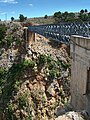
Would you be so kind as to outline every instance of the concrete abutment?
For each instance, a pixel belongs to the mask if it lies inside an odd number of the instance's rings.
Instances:
[[[76,109],[74,110],[86,110],[90,113],[90,86],[89,81],[90,83],[90,72],[88,72],[86,71],[90,70],[90,38],[80,37],[82,36],[77,36],[73,35],[75,36],[71,36],[71,41],[72,43],[70,45],[70,51],[72,59],[71,72],[71,88],[70,86],[71,90],[71,102],[72,106]],[[89,73],[89,75],[87,74]]]

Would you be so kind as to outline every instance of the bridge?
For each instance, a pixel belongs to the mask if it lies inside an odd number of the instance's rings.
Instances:
[[[70,36],[73,35],[77,35],[85,37],[90,37],[90,23],[88,22],[86,23],[67,23],[53,24],[39,25],[30,26],[29,25],[28,30],[34,33],[37,33],[47,38],[52,38],[52,39],[66,44],[70,44]]]
[[[90,24],[89,22],[87,23],[63,23],[57,24],[39,25],[29,26],[27,32],[26,38],[28,38],[28,40],[26,39],[28,42],[29,45],[33,39],[34,41],[35,37],[35,33],[37,33],[47,38],[51,38],[62,43],[64,43],[68,45],[70,45],[70,53],[72,58],[71,73],[71,88],[70,86],[71,92],[71,103],[75,110],[87,110],[89,114],[90,112]]]

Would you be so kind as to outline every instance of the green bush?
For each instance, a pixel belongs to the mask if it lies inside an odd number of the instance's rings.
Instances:
[[[31,60],[26,60],[22,62],[22,65],[25,67],[23,68],[31,67],[29,68],[34,68],[35,64],[35,62]]]
[[[48,64],[48,69],[51,70],[56,66],[52,63],[54,62]]]
[[[8,115],[7,120],[15,120],[15,115],[13,114],[14,112],[14,107],[12,103],[8,103],[7,106],[7,111]]]
[[[8,109],[8,111],[11,115],[13,112],[13,104],[12,103],[8,103],[7,107]]]
[[[59,60],[57,61],[57,65],[61,67],[66,70],[66,69],[70,67],[70,64],[68,63],[63,62],[65,61]]]
[[[44,55],[40,55],[39,58],[39,63],[40,65],[44,65],[46,62],[46,56]]]
[[[58,60],[56,61],[58,62],[56,62],[58,66],[61,66],[62,61]]]
[[[57,71],[56,74],[57,77],[60,77],[61,75],[59,71]]]
[[[5,45],[5,40],[4,40],[6,33],[7,27],[4,25],[0,25],[0,44],[1,46]]]
[[[51,62],[53,60],[51,56],[48,55],[47,58],[47,62]]]
[[[56,71],[55,70],[51,70],[49,73],[49,77],[53,79],[56,78]]]
[[[21,95],[19,98],[19,105],[22,109],[24,109],[22,108],[27,106],[27,96],[25,95]]]
[[[4,77],[5,73],[6,73],[6,69],[2,68],[0,68],[0,78]]]
[[[9,34],[7,41],[7,46],[9,47],[10,46],[12,41],[12,38]]]
[[[6,73],[7,73],[6,69],[2,68],[0,68],[0,86],[2,86],[3,82],[4,84]]]
[[[65,70],[70,67],[70,64],[66,63],[62,61],[61,64],[61,65]]]
[[[17,40],[15,41],[17,46],[21,44],[21,41],[19,39],[15,39]]]
[[[0,40],[0,45],[3,46],[5,45],[5,41],[4,38]]]
[[[6,34],[7,27],[4,25],[0,25],[0,42],[3,38],[4,40],[4,38]]]
[[[16,90],[17,91],[19,87],[22,82],[22,80],[16,80],[14,87]]]
[[[22,73],[25,69],[30,68],[30,69],[34,68],[35,64],[35,62],[31,60],[25,60],[17,64],[13,65],[12,69],[9,71],[11,71],[11,75],[15,75],[17,76],[19,73],[19,76],[21,72]],[[14,76],[14,77],[15,77],[16,76]]]

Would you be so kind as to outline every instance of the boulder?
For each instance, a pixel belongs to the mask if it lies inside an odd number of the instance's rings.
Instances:
[[[60,116],[54,120],[87,120],[83,118],[80,113],[72,111],[70,112],[69,112],[61,116]],[[88,118],[88,120],[89,120],[89,119]]]

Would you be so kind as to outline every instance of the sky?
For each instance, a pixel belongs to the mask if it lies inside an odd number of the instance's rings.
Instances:
[[[53,15],[54,13],[59,11],[64,12],[66,11],[71,12],[78,12],[82,9],[88,9],[86,10],[90,11],[90,0],[0,0],[0,19],[3,20],[7,20],[5,19],[10,20],[12,16],[13,17],[16,19],[18,19],[20,14],[22,14],[26,17],[30,18],[37,17],[41,17],[46,15],[46,13],[49,17],[49,15]]]

